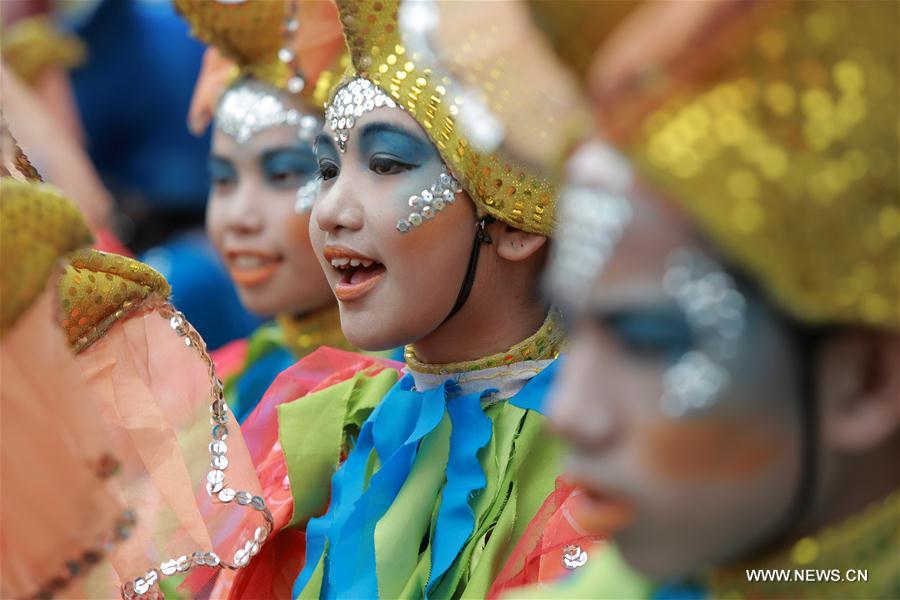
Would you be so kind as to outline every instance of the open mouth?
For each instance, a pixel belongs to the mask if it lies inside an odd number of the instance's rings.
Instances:
[[[636,508],[634,503],[627,499],[609,494],[595,487],[590,487],[574,481],[578,489],[574,492],[570,502],[571,517],[584,529],[593,534],[609,535],[628,527],[635,519]]]
[[[239,286],[250,287],[264,283],[274,275],[283,260],[282,256],[252,251],[231,251],[226,254],[227,266],[231,277]]]
[[[361,298],[375,287],[387,270],[382,263],[346,248],[335,246],[329,246],[324,249],[324,256],[334,270],[339,274],[340,278],[334,288],[335,295],[338,300],[346,302]]]

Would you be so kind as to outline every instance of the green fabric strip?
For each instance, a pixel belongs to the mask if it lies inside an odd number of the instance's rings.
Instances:
[[[247,340],[247,352],[242,366],[224,381],[223,393],[226,401],[230,407],[235,407],[238,400],[236,396],[238,382],[251,365],[271,351],[285,346],[283,334],[280,327],[274,322],[268,322],[257,328]]]
[[[475,519],[475,531],[430,596],[436,598],[485,597],[494,579],[543,501],[553,490],[560,469],[561,444],[544,432],[545,417],[501,401],[484,409],[492,422],[493,438],[478,454],[486,479],[486,488],[473,495],[470,503]],[[301,524],[324,509],[330,489],[330,480],[338,464],[348,429],[355,431],[397,380],[396,371],[373,377],[358,374],[351,379],[279,407],[279,429],[295,502],[293,524]],[[451,423],[446,413],[438,427],[422,440],[411,471],[389,509],[375,527],[375,551],[379,595],[384,598],[423,598],[431,570],[431,548],[449,451]],[[320,562],[302,597],[315,597],[321,589],[324,562]],[[378,469],[377,452],[371,452],[368,469],[369,475]]]
[[[379,520],[375,530],[375,542],[379,595],[383,598],[397,598],[411,594],[416,597],[423,597],[428,574],[424,572],[424,577],[417,577],[416,568],[420,558],[419,552],[421,540],[430,535],[433,522],[432,518],[439,503],[427,501],[432,498],[436,499],[440,492],[448,457],[451,426],[449,415],[445,414],[437,429],[422,442],[410,475],[385,515]],[[415,589],[407,591],[408,586]],[[411,572],[413,577],[406,578]]]
[[[373,377],[363,372],[355,374],[352,378],[278,407],[278,419],[279,437],[287,466],[294,504],[290,526],[304,524],[309,518],[321,514],[327,506],[331,479],[338,465],[346,442],[344,431],[358,427],[397,380],[399,374],[394,370],[384,370]]]
[[[497,463],[505,466],[497,487],[498,493],[491,495],[485,494],[475,503],[478,528],[454,565],[436,590],[436,597],[484,597],[517,542],[542,503],[554,488],[556,478],[560,471],[561,444],[553,438],[542,434],[546,419],[541,415],[504,404],[502,411],[495,418],[495,435],[498,441],[495,458]]]

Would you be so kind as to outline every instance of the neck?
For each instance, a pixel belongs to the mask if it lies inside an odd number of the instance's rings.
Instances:
[[[455,316],[432,333],[413,345],[417,357],[425,363],[440,364],[469,361],[499,353],[504,351],[532,335],[540,328],[547,315],[547,308],[537,303],[528,306],[500,301],[495,304],[496,310],[480,312],[468,305],[458,312]]]
[[[471,294],[462,308],[450,319],[443,323],[428,335],[412,344],[416,355],[423,363],[438,364],[469,361],[505,351],[535,333],[541,326],[547,315],[548,309],[536,296],[533,289],[535,276],[529,265],[506,265],[502,268],[498,266],[497,259],[493,253],[482,252]]]
[[[821,500],[814,506],[810,517],[783,538],[777,547],[771,547],[746,561],[716,570],[713,574],[712,586],[722,593],[729,588],[737,589],[748,588],[745,568],[854,569],[868,567],[876,571],[869,575],[873,585],[900,585],[900,572],[896,571],[896,550],[900,537],[900,475],[896,468],[896,457],[900,449],[900,439],[894,439],[869,452],[844,461],[829,468],[818,495]],[[833,588],[830,597],[879,597],[868,584]],[[803,583],[781,589],[783,597],[816,597],[823,589]],[[764,584],[756,584],[750,597],[766,597],[770,591]]]
[[[301,358],[321,346],[326,346],[349,350],[353,349],[344,336],[340,326],[340,315],[336,304],[330,304],[324,307],[311,311],[300,316],[284,315],[278,315],[277,320],[283,334],[285,343],[295,357]]]

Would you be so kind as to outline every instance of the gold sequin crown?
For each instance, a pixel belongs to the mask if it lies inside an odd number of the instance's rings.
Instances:
[[[169,284],[162,275],[147,265],[136,260],[91,249],[83,249],[75,252],[70,256],[59,284],[59,293],[61,325],[74,351],[79,352],[101,337],[108,329],[125,316],[143,307],[147,301],[155,299],[162,301],[168,299],[170,292]]]
[[[489,122],[491,112],[497,110],[500,103],[517,100],[507,89],[495,84],[486,99],[470,97],[451,69],[453,65],[463,65],[471,58],[464,55],[466,51],[478,50],[479,39],[459,40],[452,59],[427,49],[408,45],[397,17],[401,7],[399,0],[336,0],[352,65],[343,81],[359,76],[371,81],[411,115],[424,130],[465,190],[483,212],[522,230],[545,235],[551,234],[555,222],[556,204],[556,187],[554,182],[526,161],[515,158],[499,144],[482,143],[477,130]],[[415,11],[428,6],[424,3],[408,2],[403,7]],[[530,127],[547,115],[539,112],[531,116]],[[440,12],[447,7],[435,2]],[[541,144],[542,140],[536,136],[533,144]],[[436,27],[443,27],[447,23],[440,21]]]
[[[863,324],[900,330],[900,191],[898,139],[900,4],[893,2],[840,2],[824,1],[720,3],[721,10],[709,10],[710,3],[693,3],[699,14],[693,27],[682,28],[681,39],[672,41],[646,31],[641,43],[645,55],[627,66],[610,46],[601,60],[617,68],[604,71],[599,64],[592,86],[600,119],[644,175],[685,209],[719,246],[756,278],[789,313],[806,322]],[[659,18],[658,31],[671,31]],[[649,29],[653,19],[641,22]]]
[[[334,82],[346,65],[346,57],[340,56],[343,47],[336,9],[332,3],[319,0],[248,0],[236,3],[205,0],[174,0],[175,8],[191,26],[191,35],[215,49],[226,59],[217,69],[230,69],[226,78],[228,85],[246,77],[267,83],[284,92],[299,95],[316,106],[321,106]],[[215,68],[207,74],[205,66],[200,78],[214,77]],[[292,85],[302,79],[302,88],[299,93]],[[208,99],[213,104],[218,100],[217,95]]]
[[[92,236],[78,209],[54,187],[38,182],[17,180],[10,176],[0,177],[0,334],[5,333],[44,290],[50,277],[60,258],[73,250],[90,244]]]
[[[284,42],[282,33],[289,6],[285,0],[253,0],[246,2],[228,2],[189,0],[174,0],[174,6],[190,25],[192,35],[208,45],[217,48],[222,55],[235,63],[242,74],[246,74],[284,90],[291,73],[287,65],[278,59],[278,53]]]

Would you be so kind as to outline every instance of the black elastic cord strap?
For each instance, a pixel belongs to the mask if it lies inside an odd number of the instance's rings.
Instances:
[[[491,244],[492,240],[489,234],[486,230],[486,226],[494,222],[494,218],[490,216],[485,216],[476,221],[476,230],[473,245],[468,264],[467,270],[455,303],[449,314],[444,320],[442,324],[448,321],[463,307],[469,296],[473,285],[476,273],[480,251],[482,244]]]

